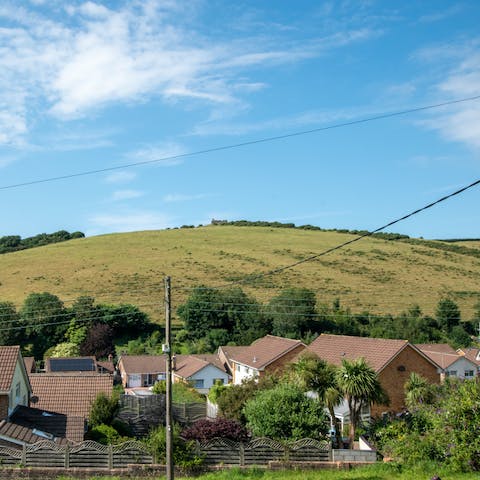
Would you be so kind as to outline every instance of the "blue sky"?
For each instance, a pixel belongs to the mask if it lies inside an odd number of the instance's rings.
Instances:
[[[2,209],[0,235],[31,235],[59,230],[81,230],[88,235],[204,224],[214,218],[283,221],[332,228],[373,229],[480,178],[480,100],[277,141],[125,168],[121,166],[325,126],[480,94],[480,1],[443,1],[401,2],[367,1],[186,1],[72,2],[39,0],[2,2],[0,6],[0,187],[98,169],[115,169],[105,173],[0,190]],[[475,188],[392,228],[408,235],[429,238],[480,237],[480,188]]]

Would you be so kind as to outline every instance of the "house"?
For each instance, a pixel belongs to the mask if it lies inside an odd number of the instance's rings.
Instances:
[[[219,382],[223,384],[228,384],[231,378],[219,358],[217,354],[205,354],[203,355],[175,355],[172,360],[173,367],[172,372],[172,378],[174,382],[183,381],[190,384],[200,393],[207,394],[212,386]]]
[[[20,350],[20,346],[0,346],[0,419],[5,419],[12,413],[17,405],[28,406],[32,390],[30,382]]]
[[[8,419],[5,419],[0,422],[0,444],[16,448],[25,445],[30,445],[45,440],[53,441],[59,445],[73,444],[82,442],[84,438],[85,426],[85,420],[81,417],[74,417],[19,405],[15,409]]]
[[[60,413],[68,416],[81,417],[84,419],[88,419],[92,404],[100,392],[110,397],[113,392],[113,379],[112,375],[106,374],[99,374],[95,372],[52,372],[50,373],[38,373],[30,374],[30,381],[32,388],[31,406],[43,410]]]
[[[462,348],[457,350],[457,353],[464,355],[465,357],[466,358],[473,362],[477,367],[477,372],[480,372],[480,349],[476,347],[469,347],[467,348]]]
[[[462,379],[471,379],[477,376],[478,372],[478,366],[474,361],[470,359],[463,353],[458,352],[447,344],[416,344],[416,347],[440,366],[442,370],[441,377],[442,381],[446,377],[454,377]]]
[[[432,383],[440,383],[441,368],[432,359],[406,340],[385,339],[325,334],[321,334],[309,345],[308,350],[329,363],[340,367],[343,359],[354,360],[363,357],[369,366],[377,373],[380,383],[390,398],[390,405],[373,405],[371,409],[371,416],[376,417],[387,411],[399,412],[404,409],[405,403],[404,385],[412,372],[416,372]]]
[[[159,380],[165,380],[166,362],[166,357],[162,355],[121,355],[118,361],[117,368],[120,374],[122,381],[123,388],[132,388],[153,386]]]
[[[283,370],[285,366],[306,349],[306,345],[299,340],[290,339],[271,335],[267,335],[255,341],[250,346],[242,347],[220,347],[218,353],[221,362],[227,365],[233,378],[233,384],[240,384],[247,379],[260,377],[268,373],[272,373]]]

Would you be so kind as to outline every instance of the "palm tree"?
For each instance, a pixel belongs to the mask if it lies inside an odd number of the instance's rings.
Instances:
[[[316,393],[319,401],[324,403],[329,412],[330,417],[335,430],[335,444],[339,446],[341,442],[341,434],[337,418],[334,413],[334,407],[341,404],[343,397],[337,386],[336,379],[336,369],[313,353],[311,352],[305,352],[298,358],[297,362],[292,364],[289,376],[291,380],[298,384],[306,390]]]
[[[361,410],[363,406],[375,403],[382,404],[388,404],[388,397],[384,391],[379,381],[376,373],[366,362],[364,358],[360,358],[352,361],[342,359],[342,365],[337,372],[337,383],[340,390],[343,394],[348,404],[350,416],[349,439],[350,448],[353,448],[353,443],[355,438],[356,430],[360,423],[361,417]]]
[[[406,404],[409,409],[413,409],[420,404],[425,403],[430,403],[433,399],[433,394],[432,387],[426,379],[420,375],[412,371],[409,378],[405,384],[404,388],[406,393]]]

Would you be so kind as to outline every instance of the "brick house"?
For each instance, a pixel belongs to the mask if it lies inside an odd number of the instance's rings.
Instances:
[[[348,336],[326,334],[322,334],[309,345],[308,350],[314,353],[320,358],[335,366],[341,366],[342,359],[353,360],[363,357],[369,366],[375,370],[382,386],[390,398],[390,405],[373,405],[370,412],[372,417],[380,416],[385,411],[401,412],[405,405],[404,385],[413,371],[420,374],[431,383],[440,383],[440,366],[420,350],[406,340],[398,340]]]
[[[0,420],[8,417],[14,410],[17,405],[29,406],[32,389],[19,346],[0,346]]]
[[[260,377],[266,374],[281,371],[295,358],[306,349],[306,345],[299,340],[290,339],[271,335],[267,335],[255,341],[250,346],[240,347],[219,347],[218,355],[224,365],[229,368],[233,379],[233,384],[240,384],[247,379]]]

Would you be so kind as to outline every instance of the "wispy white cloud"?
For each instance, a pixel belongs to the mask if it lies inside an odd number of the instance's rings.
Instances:
[[[65,7],[63,17],[58,6],[50,11],[5,5],[0,7],[0,16],[9,21],[0,31],[0,143],[20,146],[31,125],[35,115],[49,113],[62,120],[82,117],[113,103],[147,102],[153,97],[159,97],[169,101],[187,99],[214,105],[232,105],[236,107],[243,102],[242,95],[266,87],[264,83],[250,79],[252,68],[266,68],[281,64],[296,62],[322,54],[326,51],[366,39],[377,33],[370,28],[354,28],[318,38],[305,39],[294,44],[281,36],[282,29],[277,29],[274,37],[257,37],[253,30],[241,40],[218,40],[197,28],[192,16],[196,8],[172,1],[151,0],[146,2],[127,2],[120,4],[103,4],[91,1]],[[50,18],[37,12],[51,12]],[[239,83],[236,79],[240,73],[243,79]]]
[[[94,235],[106,232],[122,232],[148,230],[164,229],[171,226],[171,219],[166,215],[161,213],[146,211],[126,211],[125,212],[98,214],[93,215],[88,219],[89,225],[87,228],[88,235]]]
[[[163,197],[163,201],[167,203],[184,202],[203,199],[206,198],[213,196],[210,194],[189,194],[191,195],[183,194],[169,194]]]
[[[422,123],[426,126],[440,132],[443,137],[449,140],[463,143],[476,149],[480,148],[480,99],[457,104],[444,109],[440,113],[432,112],[432,116]],[[449,67],[448,71],[444,72],[443,79],[435,87],[442,99],[448,98],[457,99],[471,97],[480,95],[480,43],[478,39],[470,42],[461,49],[462,57],[455,60]]]
[[[112,196],[112,200],[115,201],[119,201],[137,198],[142,197],[145,193],[137,190],[118,190],[120,191],[115,191]]]
[[[118,171],[111,173],[104,179],[108,183],[115,183],[113,184],[122,183],[128,183],[134,180],[137,176],[136,172],[130,171]]]

